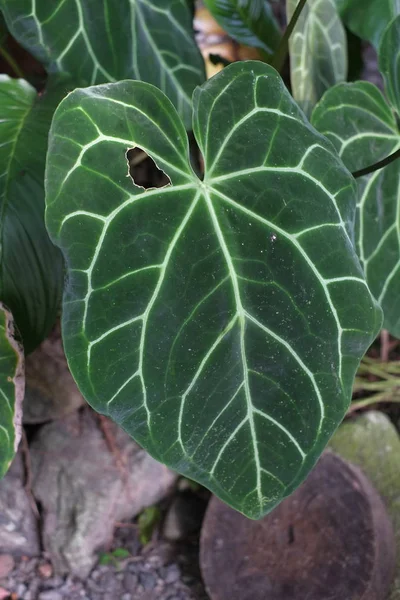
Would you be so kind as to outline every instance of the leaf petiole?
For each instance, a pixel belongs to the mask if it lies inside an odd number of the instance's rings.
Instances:
[[[2,56],[9,65],[14,72],[17,77],[24,79],[25,77],[24,73],[11,55],[5,48],[0,46],[0,56]]]
[[[273,57],[270,64],[280,73],[287,57],[289,45],[289,40],[307,0],[299,0],[295,10],[289,23],[286,28],[285,32]]]
[[[354,172],[352,174],[354,178],[358,178],[372,173],[387,166],[396,160],[400,157],[400,148],[393,153],[387,157],[378,162],[374,164]]]

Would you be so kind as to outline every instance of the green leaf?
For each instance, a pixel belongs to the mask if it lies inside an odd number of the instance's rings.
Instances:
[[[399,163],[396,161],[390,165],[358,180],[358,206],[355,239],[357,249],[370,289],[382,307],[384,314],[384,326],[396,337],[400,337],[400,314],[398,306],[400,291],[400,180]],[[338,85],[328,91],[314,111],[312,118],[313,125],[331,140],[348,169],[353,172],[374,164],[385,158],[400,148],[400,134],[394,113],[377,87],[367,82]],[[388,97],[394,104],[393,108],[397,109],[397,54],[393,48],[400,49],[400,16],[394,21],[385,34],[380,51],[380,63],[385,76]]]
[[[155,529],[161,518],[161,514],[160,509],[156,506],[151,506],[144,509],[140,514],[138,518],[139,538],[142,545],[148,544],[151,540]]]
[[[47,171],[47,226],[55,243],[62,247],[70,274],[64,299],[63,334],[70,367],[84,395],[95,409],[112,417],[156,458],[209,488],[227,502],[250,517],[260,518],[298,485],[308,473],[348,408],[354,375],[360,359],[380,328],[381,315],[366,285],[350,237],[355,211],[355,183],[327,140],[311,127],[274,69],[260,62],[252,61],[232,64],[194,92],[194,134],[204,157],[205,173],[203,182],[194,175],[188,160],[188,142],[184,127],[170,101],[157,89],[145,83],[129,81],[72,92],[61,104],[52,123]],[[136,146],[144,150],[170,178],[171,186],[144,191],[127,178],[126,150]]]
[[[308,0],[298,20],[289,42],[292,92],[293,96],[308,117],[315,104],[322,96],[325,91],[335,84],[345,80],[347,75],[347,43],[345,31],[338,14],[335,0]],[[286,0],[288,20],[291,19],[299,0]]]
[[[400,13],[400,0],[336,0],[341,17],[348,28],[359,37],[370,42],[377,48],[380,43],[382,34],[392,18]]]
[[[30,352],[46,337],[53,325],[60,307],[63,284],[63,262],[61,253],[50,241],[44,223],[44,174],[48,137],[52,115],[59,100],[64,96],[66,89],[64,84],[50,85],[49,90],[39,97],[34,89],[26,81],[13,79],[2,74],[0,81],[0,247],[0,297],[12,311],[23,340],[25,351]]]
[[[11,312],[0,302],[0,394],[2,398],[0,405],[0,478],[6,473],[15,454],[21,437],[22,423],[22,405],[25,384],[24,373],[24,356],[22,348],[16,338],[14,323]]]
[[[400,65],[399,61],[400,53],[400,15],[391,22],[384,32],[379,50],[379,67],[385,81],[385,86],[388,99],[393,108],[399,113],[400,111]]]
[[[234,39],[242,44],[252,47],[258,48],[270,55],[278,46],[281,36],[280,28],[274,16],[268,0],[205,0],[205,4],[213,16],[227,33]]]
[[[205,80],[203,60],[193,38],[191,10],[186,0],[63,0],[12,0],[0,0],[0,6],[4,13],[10,31],[18,41],[43,63],[50,73],[60,72],[67,73],[83,86],[116,81],[128,78],[143,80],[155,85],[164,91],[175,105],[189,128],[191,121],[191,96],[193,89]]]

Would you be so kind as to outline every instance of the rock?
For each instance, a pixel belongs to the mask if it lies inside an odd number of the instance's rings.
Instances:
[[[37,521],[33,513],[29,498],[23,484],[24,474],[22,458],[19,452],[14,459],[12,464],[8,472],[0,482],[0,553],[9,554],[16,556],[37,556],[40,552],[40,545],[38,527]]]
[[[360,467],[379,492],[387,507],[394,529],[397,549],[400,547],[400,440],[398,432],[388,417],[380,411],[370,411],[355,419],[347,420],[339,429],[331,440],[330,445],[335,452]],[[388,600],[400,600],[400,551],[397,555],[395,580]]]
[[[81,412],[76,412],[65,418],[43,426],[31,444],[31,457],[34,495],[40,501],[43,508],[43,544],[58,575],[68,572],[85,579],[96,561],[96,551],[106,547],[113,536],[114,522],[131,519],[145,507],[156,503],[169,492],[176,478],[175,474],[153,459],[124,432],[114,424],[107,421],[107,435],[99,428],[99,419],[88,407]],[[115,446],[114,454],[110,450],[105,438],[111,435]]]
[[[15,563],[14,559],[11,555],[7,554],[4,554],[0,555],[0,579],[6,578],[8,574],[13,570]]]
[[[62,594],[56,591],[52,590],[50,591],[46,591],[39,594],[38,599],[39,600],[63,600],[63,598]]]
[[[189,490],[187,490],[178,494],[173,500],[165,518],[163,526],[163,536],[170,541],[177,541],[186,539],[192,534],[200,530],[206,507],[205,501],[197,495]]]
[[[360,470],[331,453],[325,453],[303,484],[268,515],[259,521],[251,521],[214,497],[210,502],[202,528],[200,561],[206,588],[212,600],[345,600],[385,600],[392,582],[395,562],[395,547],[393,531],[381,498]]]
[[[26,385],[23,409],[23,419],[25,424],[42,423],[65,416],[76,410],[84,404],[84,398],[80,393],[73,379],[68,367],[62,344],[60,328],[59,323],[47,339],[32,353],[27,356],[25,367]]]
[[[41,577],[47,579],[51,577],[53,573],[53,569],[51,564],[49,563],[42,563],[38,568],[38,572]]]

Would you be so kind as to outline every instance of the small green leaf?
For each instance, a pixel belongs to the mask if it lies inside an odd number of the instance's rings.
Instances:
[[[3,74],[0,78],[0,285],[0,297],[12,311],[23,340],[25,351],[30,352],[45,338],[53,325],[60,306],[63,283],[63,263],[61,253],[50,241],[44,225],[44,172],[49,128],[55,108],[66,92],[65,84],[50,85],[48,91],[38,98],[36,91],[26,81],[13,79]]]
[[[21,44],[43,63],[49,73],[67,73],[83,86],[116,81],[130,78],[148,81],[163,90],[175,105],[188,127],[191,123],[191,96],[193,89],[205,79],[203,59],[194,41],[191,10],[186,0],[63,0],[0,0],[0,6],[3,11],[10,31]]]
[[[144,509],[138,517],[139,537],[141,544],[145,545],[150,542],[154,531],[161,518],[161,514],[159,508],[156,506],[151,506]]]
[[[203,182],[192,171],[188,157],[188,141],[184,127],[170,101],[154,86],[132,81],[74,91],[60,105],[53,121],[47,170],[47,227],[65,255],[69,272],[63,312],[64,343],[71,370],[84,395],[95,409],[113,418],[157,459],[204,485],[234,507],[255,519],[264,515],[304,479],[347,410],[358,362],[380,328],[381,314],[368,289],[351,240],[356,201],[354,181],[328,141],[311,127],[275,70],[259,61],[233,63],[194,92],[194,133],[204,158],[205,170]],[[172,184],[160,189],[143,190],[127,177],[126,150],[134,146],[143,149],[169,177]]]
[[[0,477],[3,477],[8,469],[17,449],[21,437],[22,423],[22,403],[24,395],[25,382],[24,375],[24,356],[22,347],[17,340],[14,323],[11,312],[0,302],[0,392],[2,399],[0,405]]]
[[[226,32],[235,40],[245,45],[252,47],[256,47],[270,54],[277,48],[281,37],[281,32],[268,0],[205,0],[205,3],[210,12]]]
[[[120,560],[122,560],[130,557],[130,552],[127,550],[123,548],[115,548],[117,549],[113,550],[112,555],[115,559]]]
[[[384,314],[384,326],[396,337],[400,337],[400,313],[398,303],[400,292],[400,164],[396,161],[390,165],[358,180],[358,191],[359,195],[355,236],[356,246],[370,289],[382,307]],[[315,109],[312,118],[313,125],[331,140],[348,169],[353,172],[377,163],[400,148],[400,133],[393,111],[378,88],[367,82],[357,82],[352,84],[337,85],[327,92]],[[393,48],[400,49],[400,17],[397,17],[386,32],[382,44],[379,58],[386,81],[388,98],[393,102],[393,110],[398,107],[397,84],[397,54]]]
[[[347,43],[345,31],[338,14],[335,0],[308,0],[301,14],[289,41],[292,91],[293,96],[308,117],[314,106],[326,90],[335,84],[345,80],[347,75]],[[288,20],[290,20],[298,3],[298,0],[286,0]]]
[[[99,558],[99,565],[104,566],[106,566],[111,564],[114,562],[112,554],[108,553],[100,553]]]
[[[348,28],[354,33],[362,39],[371,42],[378,49],[382,35],[385,29],[393,17],[397,16],[400,12],[400,4],[399,0],[336,0],[341,17]]]

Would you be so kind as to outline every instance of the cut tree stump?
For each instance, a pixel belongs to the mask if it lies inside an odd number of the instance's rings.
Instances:
[[[260,521],[251,521],[213,497],[209,505],[202,529],[200,562],[206,587],[212,600],[384,600],[388,594],[394,573],[395,549],[393,530],[381,498],[360,470],[327,451],[322,457],[306,481],[271,513]]]

